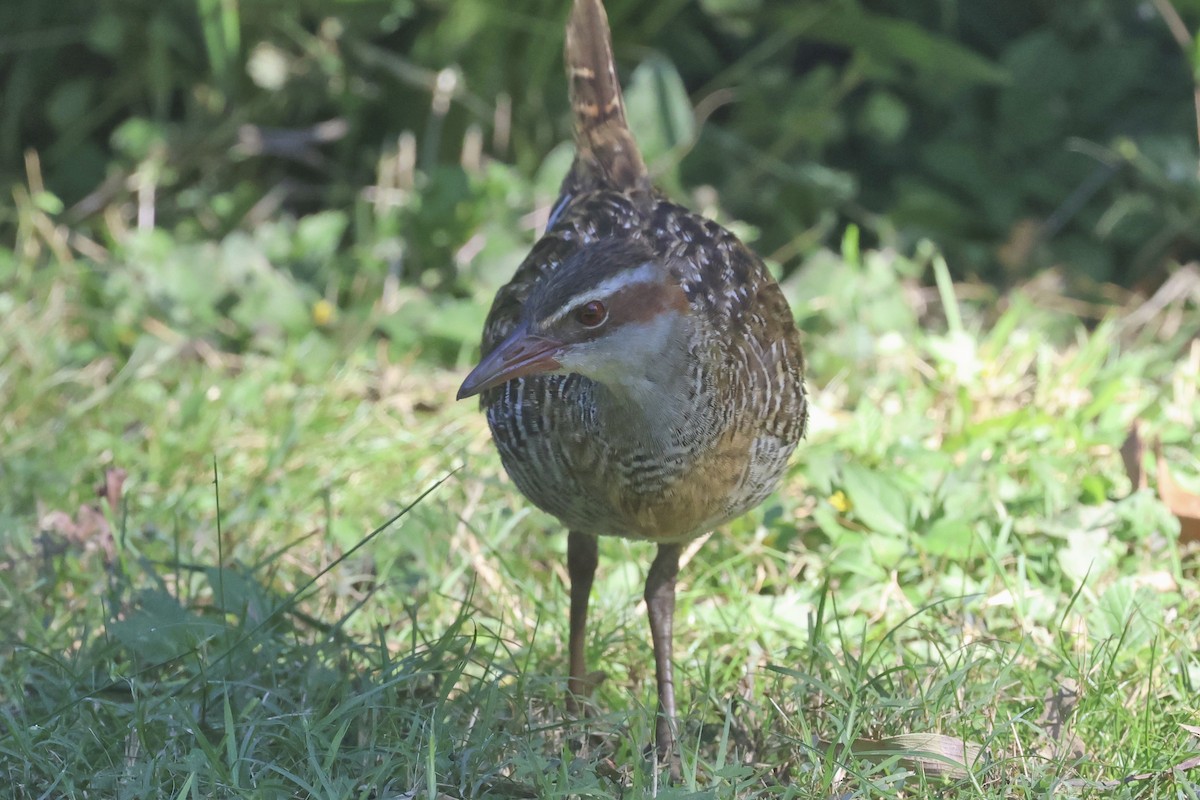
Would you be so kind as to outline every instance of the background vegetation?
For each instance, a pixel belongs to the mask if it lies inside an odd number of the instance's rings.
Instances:
[[[476,409],[449,401],[475,352],[486,305],[539,233],[569,156],[559,0],[199,0],[16,2],[0,7],[0,230],[0,783],[19,797],[609,797],[658,792],[676,797],[1197,796],[1200,509],[1200,274],[1197,270],[1196,0],[1038,2],[718,0],[608,3],[633,124],[663,187],[742,232],[776,267],[805,335],[816,406],[811,435],[776,497],[690,554],[680,598],[677,655],[686,744],[684,786],[664,788],[642,754],[652,726],[653,681],[639,586],[649,554],[635,543],[604,542],[590,657],[609,672],[587,722],[562,717],[566,593],[561,532],[505,481]]]
[[[1200,13],[1200,4],[1118,0],[973,2],[709,0],[655,3],[610,2],[620,65],[633,82],[631,105],[644,146],[667,187],[715,185],[726,211],[758,228],[760,248],[790,269],[854,222],[871,242],[908,249],[922,237],[935,239],[958,274],[1024,279],[1041,267],[1060,266],[1073,278],[1129,283],[1156,278],[1167,260],[1194,256],[1199,219],[1192,67],[1159,12]],[[324,280],[395,268],[412,281],[432,273],[461,293],[478,284],[469,267],[488,258],[452,259],[480,229],[482,200],[534,191],[542,202],[558,181],[568,129],[560,60],[562,7],[558,0],[418,0],[119,2],[66,1],[61,3],[8,2],[2,12],[5,90],[0,101],[0,181],[24,183],[23,153],[37,150],[44,184],[67,222],[106,246],[121,239],[120,225],[153,225],[184,241],[223,236],[284,211],[300,215],[326,209],[343,229],[336,250],[308,266]],[[103,212],[123,208],[119,223]]]

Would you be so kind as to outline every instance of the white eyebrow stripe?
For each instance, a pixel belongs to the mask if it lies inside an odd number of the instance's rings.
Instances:
[[[640,284],[648,284],[656,281],[656,270],[653,263],[647,262],[632,270],[627,270],[611,277],[596,286],[576,294],[563,303],[556,312],[548,317],[544,324],[549,325],[555,323],[571,311],[588,302],[608,297],[620,289]]]

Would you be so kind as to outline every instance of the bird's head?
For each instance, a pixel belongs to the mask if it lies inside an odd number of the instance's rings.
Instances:
[[[688,300],[673,274],[641,241],[612,237],[584,247],[537,286],[527,299],[518,325],[508,337],[483,358],[461,385],[457,398],[466,398],[514,379],[530,375],[576,373],[613,388],[640,386],[672,371],[676,353],[686,351],[690,321]]]

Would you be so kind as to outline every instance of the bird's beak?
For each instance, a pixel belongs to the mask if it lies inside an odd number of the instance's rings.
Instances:
[[[556,370],[561,366],[556,357],[562,348],[561,342],[530,333],[526,325],[522,325],[482,360],[470,373],[459,388],[457,399],[467,398],[516,378]]]

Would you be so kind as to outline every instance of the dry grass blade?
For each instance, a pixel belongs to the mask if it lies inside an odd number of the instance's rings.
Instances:
[[[1111,790],[1130,783],[1138,783],[1168,777],[1174,773],[1192,770],[1200,767],[1200,755],[1190,757],[1167,769],[1131,774],[1119,779],[1095,782],[1084,779],[1073,779],[1063,782],[1064,786],[1072,788],[1091,788],[1103,790]]]
[[[1177,328],[1178,315],[1165,313],[1171,308],[1179,309],[1190,298],[1194,301],[1200,301],[1200,266],[1194,263],[1189,263],[1178,269],[1155,291],[1153,295],[1128,313],[1121,321],[1121,328],[1127,332],[1138,332],[1148,329],[1152,324],[1159,335],[1169,334]]]

